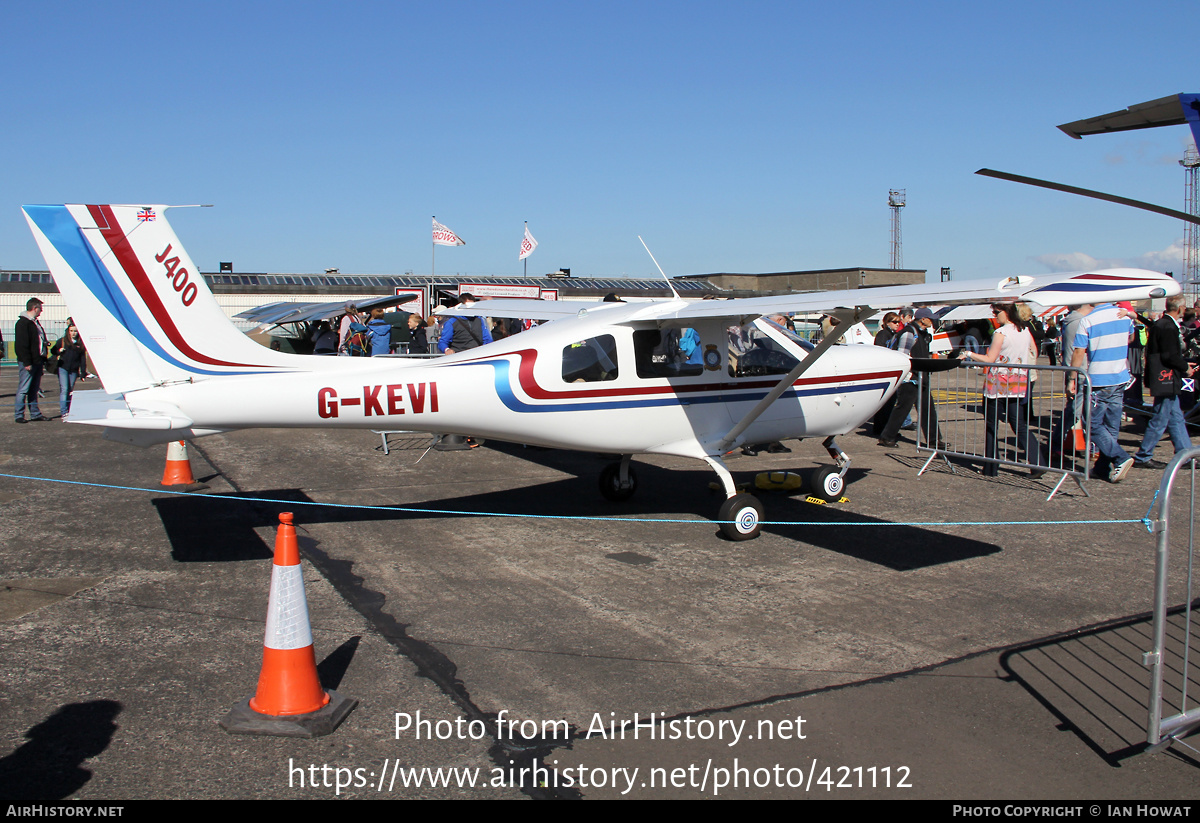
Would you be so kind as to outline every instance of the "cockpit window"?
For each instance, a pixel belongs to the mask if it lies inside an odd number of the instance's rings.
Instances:
[[[731,377],[776,375],[788,374],[800,361],[793,352],[779,343],[753,323],[745,326],[729,326],[728,331],[728,372]],[[772,330],[785,336],[788,341],[805,353],[813,350],[813,345],[773,322],[764,318],[755,322],[768,325]]]
[[[633,335],[636,372],[642,378],[693,376],[702,374],[704,370],[700,337],[693,328],[665,328],[648,330],[636,330]]]
[[[617,355],[615,339],[612,335],[602,335],[597,337],[577,342],[564,348],[562,374],[564,382],[571,383],[608,381],[618,379]]]

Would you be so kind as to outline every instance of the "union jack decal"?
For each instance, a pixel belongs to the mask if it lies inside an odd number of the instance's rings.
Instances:
[[[155,220],[155,214],[153,210],[148,207],[145,207],[137,213],[137,218],[139,222],[151,222]]]

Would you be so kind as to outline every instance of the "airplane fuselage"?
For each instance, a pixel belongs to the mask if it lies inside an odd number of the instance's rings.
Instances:
[[[775,386],[791,364],[777,362],[793,354],[792,364],[808,353],[761,320],[753,333],[774,346],[771,364],[736,367],[737,353],[718,324],[696,323],[706,358],[681,367],[640,347],[639,330],[650,336],[659,332],[602,323],[556,321],[487,346],[432,360],[342,360],[347,368],[317,372],[246,375],[156,387],[124,394],[130,409],[173,407],[198,431],[266,427],[334,427],[458,433],[552,447],[616,453],[658,452],[696,457],[711,453],[730,428]],[[874,346],[838,346],[828,352],[746,431],[738,443],[843,434],[867,420],[908,374],[908,358]]]

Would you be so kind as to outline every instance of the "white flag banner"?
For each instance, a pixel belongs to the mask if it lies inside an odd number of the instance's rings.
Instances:
[[[465,241],[461,240],[456,234],[447,227],[433,219],[432,224],[432,244],[439,245],[458,246],[465,245]]]
[[[526,226],[518,260],[523,260],[532,254],[538,244]]]

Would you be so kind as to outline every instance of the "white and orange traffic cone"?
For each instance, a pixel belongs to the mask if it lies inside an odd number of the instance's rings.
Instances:
[[[169,442],[164,473],[161,486],[192,485],[196,483],[191,468],[185,441],[181,440]]]
[[[255,695],[234,708],[220,724],[229,732],[313,737],[331,733],[356,705],[357,701],[323,689],[320,683],[316,665],[293,513],[280,513],[275,549],[263,652],[263,662]]]
[[[281,513],[278,527],[265,633],[263,663],[256,693],[248,705],[257,712],[274,716],[305,714],[317,711],[329,702],[329,696],[322,690],[317,673],[300,559],[292,513]]]

